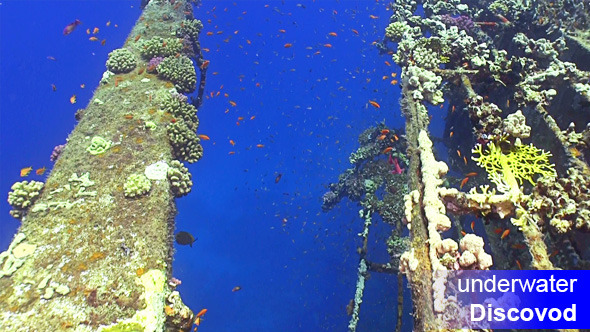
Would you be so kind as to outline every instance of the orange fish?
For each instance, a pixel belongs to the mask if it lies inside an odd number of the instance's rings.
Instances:
[[[389,133],[391,131],[388,129],[382,129],[381,132],[381,134],[385,134],[385,135]]]
[[[71,104],[75,104],[76,102],[76,96],[75,94],[71,96],[70,99],[69,98]]]
[[[324,47],[328,48],[332,48],[332,45],[328,43],[327,43],[323,45]]]
[[[285,33],[287,31],[284,29],[279,29],[278,31],[281,33]]]
[[[203,140],[210,140],[210,137],[206,135],[202,134],[198,135],[199,138]]]
[[[107,21],[106,24],[107,28],[108,27],[111,25],[111,21]]]
[[[395,79],[391,81],[390,84],[392,85],[396,85],[398,82],[399,81]]]
[[[477,173],[475,172],[469,172],[471,173],[467,173],[466,176],[468,177],[472,177],[477,175]]]
[[[275,178],[275,183],[277,183],[281,180],[282,176],[282,173],[278,173],[278,174]]]
[[[355,34],[358,35],[359,33],[357,30],[353,29],[350,30]]]
[[[395,133],[393,136],[396,142],[397,140],[398,142],[399,138]]]
[[[475,221],[472,221],[470,225],[471,227],[472,232],[474,232]]]
[[[195,325],[200,326],[201,319],[200,317],[196,317],[194,323]],[[193,331],[196,331],[196,327],[195,330]]]
[[[467,161],[466,157],[464,156],[463,155],[463,159],[466,166],[468,162]]]
[[[515,260],[516,263],[518,267],[518,269],[522,270],[522,267],[520,262],[518,261],[520,260]]]
[[[41,168],[36,170],[35,173],[38,175],[43,175],[45,173],[46,169],[45,165],[44,167]]]
[[[494,228],[494,233],[497,234],[501,234],[503,230],[502,228],[496,228],[495,230]]]
[[[232,155],[236,154],[235,153],[235,151],[231,151],[227,154]]]
[[[31,167],[26,167],[28,168],[24,168],[20,170],[20,175],[21,177],[25,177],[29,175],[31,172],[33,168]]]
[[[86,32],[89,36],[90,33],[90,31],[89,27],[86,31]]]
[[[369,104],[370,104],[374,107],[378,109],[379,107],[380,109],[380,105],[375,101],[369,100]]]
[[[460,150],[456,150],[458,156],[461,157],[461,153]]]
[[[385,136],[387,135],[383,134],[381,135],[376,139],[381,140],[383,140],[387,137]]]
[[[232,292],[236,292],[240,290],[241,290],[241,286],[237,286],[233,288],[232,291]]]
[[[397,76],[397,72],[396,74],[395,72],[391,74],[391,77],[394,78]]]
[[[292,43],[286,43],[285,45],[284,43],[284,48],[289,48],[293,46]]]
[[[256,119],[255,118],[254,114],[253,116],[250,117],[250,120]]]
[[[373,15],[369,15],[370,18],[373,19],[378,19],[378,16]]]
[[[104,39],[101,41],[101,45],[104,46],[106,43],[106,39]]]
[[[262,148],[265,146],[262,144],[257,144],[256,147],[258,148]]]
[[[215,34],[212,32],[207,32],[206,35],[208,36],[212,36]]]
[[[384,154],[385,154],[393,150],[393,147],[389,147],[385,148],[382,152]]]
[[[139,33],[134,39],[135,43],[136,42],[141,38],[141,36]]]
[[[467,233],[465,231],[461,231],[462,236],[465,236]]]
[[[507,237],[510,233],[510,229],[506,229],[502,234],[501,236],[501,240],[502,240]]]
[[[449,135],[449,138],[452,138],[454,134],[454,133],[452,130]]]
[[[99,32],[99,28],[97,27],[95,27],[92,32],[93,34],[97,34]]]
[[[207,69],[210,63],[210,61],[208,60],[204,60],[200,67],[201,70]]]
[[[244,120],[244,117],[240,117],[242,116],[238,117],[238,121],[240,121]]]
[[[237,104],[233,101],[230,100],[229,102],[231,106],[235,107]]]
[[[235,142],[234,141],[230,139],[229,142],[232,146],[235,146]]]
[[[51,84],[52,90],[54,91],[58,90],[57,89],[55,84]]]
[[[337,35],[338,34],[334,32],[330,32],[329,34],[328,32],[328,35],[336,37]]]
[[[469,178],[470,177],[466,177],[461,181],[460,185],[460,189],[462,189],[464,185],[468,182]]]
[[[387,66],[391,66],[391,65],[388,61],[384,61],[384,62]]]
[[[196,317],[201,317],[209,310],[205,309],[203,309],[197,313]]]
[[[91,41],[98,41],[98,38],[94,36],[93,36],[88,39]]]

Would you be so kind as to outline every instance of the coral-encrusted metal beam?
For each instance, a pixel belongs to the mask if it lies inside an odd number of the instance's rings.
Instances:
[[[182,303],[171,277],[175,207],[174,197],[190,192],[190,175],[174,159],[194,161],[203,154],[195,131],[198,120],[186,98],[174,92],[175,87],[196,90],[195,67],[173,59],[184,58],[184,48],[178,52],[174,47],[193,43],[203,25],[192,17],[192,5],[186,1],[151,0],[145,7],[122,50],[112,55],[107,66],[112,71],[105,74],[87,107],[77,112],[78,124],[69,136],[67,145],[58,158],[39,196],[26,192],[39,187],[22,185],[12,193],[13,215],[22,218],[22,224],[9,249],[0,255],[0,331],[52,331],[72,329],[78,331],[137,331],[190,330],[193,324],[193,312]],[[148,67],[151,56],[171,57],[167,67]],[[34,204],[20,204],[28,199]],[[181,180],[184,186],[176,188]]]

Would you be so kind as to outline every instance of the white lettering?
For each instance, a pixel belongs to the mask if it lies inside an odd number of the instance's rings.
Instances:
[[[539,321],[543,321],[546,313],[548,309],[547,308],[543,308],[543,309],[540,313],[539,308],[535,308],[535,311],[538,317]]]
[[[532,320],[533,316],[534,315],[532,310],[529,308],[525,308],[520,311],[520,318],[524,321],[528,321]],[[528,317],[525,316],[525,312],[527,313]]]
[[[576,304],[573,304],[571,308],[568,308],[564,310],[563,314],[563,318],[567,321],[576,321]],[[569,318],[568,315],[568,311],[571,315]],[[573,279],[576,280],[578,279]]]
[[[471,321],[482,321],[485,317],[486,316],[485,312],[485,308],[483,305],[479,304],[471,304],[470,308],[472,309],[470,311]],[[474,315],[474,310],[475,308],[479,309],[481,314],[479,315],[481,316],[476,318]]]
[[[549,319],[553,321],[557,321],[561,319],[561,311],[557,308],[551,308],[553,309],[549,310]],[[553,316],[556,316],[551,313],[555,313],[558,315],[555,317]]]
[[[510,308],[507,313],[508,315],[508,319],[511,321],[518,321],[519,319],[520,318],[516,315],[515,317],[513,314],[514,313],[518,314],[518,309],[514,308]]]

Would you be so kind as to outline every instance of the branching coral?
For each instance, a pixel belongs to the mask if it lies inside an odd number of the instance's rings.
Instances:
[[[533,176],[537,174],[547,177],[554,178],[556,175],[553,164],[550,164],[548,159],[552,154],[541,150],[531,144],[527,145],[514,145],[504,150],[500,147],[500,143],[490,142],[485,147],[481,144],[476,145],[472,152],[480,157],[471,157],[480,166],[486,169],[489,179],[497,185],[499,190],[504,192],[516,190],[519,191],[519,186],[525,179],[534,186]]]

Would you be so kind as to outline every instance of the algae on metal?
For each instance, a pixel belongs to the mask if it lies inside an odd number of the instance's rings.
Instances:
[[[155,37],[167,38],[180,29],[182,20],[193,19],[191,4],[181,0],[174,1],[152,0],[145,8],[123,47],[126,55],[134,54],[138,64],[130,72],[118,74],[106,72],[87,107],[76,114],[79,123],[69,136],[67,146],[58,159],[40,195],[32,207],[25,212],[17,236],[8,251],[0,255],[1,264],[11,267],[0,275],[0,331],[50,331],[65,330],[88,331],[134,331],[191,330],[193,313],[185,307],[176,294],[174,303],[169,302],[173,289],[167,281],[171,276],[175,209],[174,194],[167,180],[153,181],[149,193],[135,198],[125,198],[124,179],[134,174],[143,174],[148,166],[161,160],[170,164],[174,160],[167,132],[167,125],[175,120],[170,114],[160,110],[160,96],[174,92],[173,84],[146,71],[147,62],[140,58],[140,40]],[[203,63],[199,53],[197,63]],[[4,264],[10,258],[11,264]]]

